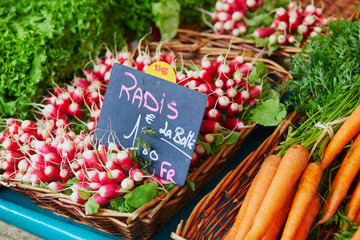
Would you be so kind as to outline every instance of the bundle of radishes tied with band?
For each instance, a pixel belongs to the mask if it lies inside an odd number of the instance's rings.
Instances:
[[[269,84],[275,81],[268,77],[269,73],[265,63],[255,58],[250,62],[245,61],[243,55],[230,60],[227,56],[219,55],[215,61],[210,60],[205,54],[200,65],[184,65],[183,59],[172,52],[164,53],[160,44],[154,54],[140,48],[130,52],[126,47],[119,52],[112,51],[108,48],[100,55],[90,61],[83,70],[83,77],[75,76],[72,82],[62,86],[55,86],[41,103],[34,103],[37,113],[32,120],[3,119],[0,137],[0,182],[8,187],[14,182],[50,189],[53,193],[62,193],[76,203],[85,204],[86,214],[99,212],[100,206],[124,212],[131,212],[172,189],[176,185],[147,171],[146,167],[152,159],[140,159],[138,151],[121,148],[109,139],[107,145],[95,144],[93,137],[100,114],[112,67],[115,62],[144,72],[150,64],[157,61],[168,62],[176,72],[177,83],[208,95],[208,100],[198,140],[191,160],[190,171],[196,169],[203,161],[226,145],[235,143],[239,136],[239,131],[244,128],[252,128],[256,123],[266,126],[276,126],[286,115],[286,109],[280,101],[280,94]],[[152,135],[151,129],[143,129],[139,137],[137,146],[142,147],[146,145],[141,138],[141,134]]]
[[[220,0],[216,2],[214,12],[210,12],[203,10],[200,11],[210,15],[212,23],[205,17],[205,21],[212,30],[214,34],[224,35],[230,35],[252,40],[258,45],[268,45],[270,54],[273,51],[284,45],[299,47],[311,37],[315,37],[319,34],[326,34],[328,23],[332,18],[337,18],[337,16],[326,17],[322,15],[323,6],[317,6],[313,3],[302,7],[299,2],[260,0]]]

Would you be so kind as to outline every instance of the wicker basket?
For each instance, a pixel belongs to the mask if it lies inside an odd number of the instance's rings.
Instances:
[[[170,234],[172,238],[177,240],[192,239],[220,239],[224,236],[235,219],[241,205],[241,200],[246,194],[252,180],[255,176],[263,160],[269,155],[274,153],[274,149],[283,138],[287,131],[289,126],[297,122],[300,116],[297,112],[292,112],[259,147],[245,158],[234,170],[229,172],[217,186],[210,192],[198,203],[185,223],[181,221],[175,233]]]
[[[177,186],[168,193],[138,209],[132,213],[123,213],[103,208],[96,214],[86,215],[84,205],[78,204],[73,202],[65,195],[52,193],[47,189],[35,187],[17,182],[13,181],[9,184],[10,188],[25,195],[39,206],[57,214],[71,219],[75,221],[108,233],[128,239],[147,239],[151,237],[162,227],[185,205],[197,194],[200,189],[224,168],[238,152],[245,141],[252,132],[254,128],[247,128],[242,130],[238,141],[234,144],[225,146],[219,151],[204,161],[202,165],[187,177],[194,182],[197,190],[193,191],[187,184],[182,187]],[[202,42],[188,42],[176,40],[162,44],[162,49],[174,52],[177,55],[182,55],[185,65],[193,66],[193,63],[198,63],[206,53],[218,53],[228,54],[228,60],[238,55],[244,55],[245,61],[263,61],[267,66],[270,72],[277,77],[279,81],[270,80],[272,85],[284,84],[283,80],[289,77],[288,72],[282,67],[274,62],[267,59],[258,58],[254,56],[254,52],[235,49],[231,47],[230,50],[219,47],[209,45]],[[153,52],[158,45],[149,43],[148,49]],[[229,45],[229,42],[223,43]]]

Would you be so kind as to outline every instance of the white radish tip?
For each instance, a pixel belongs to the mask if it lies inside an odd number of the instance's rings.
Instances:
[[[279,35],[277,39],[279,43],[284,43],[286,41],[286,37],[283,35]]]
[[[121,188],[123,188],[125,190],[129,190],[133,189],[135,185],[133,180],[130,178],[125,178],[121,183]]]
[[[282,31],[286,31],[287,29],[288,24],[286,22],[282,21],[280,21],[278,25],[278,29]]]
[[[134,180],[138,182],[142,181],[143,179],[143,174],[141,172],[137,171],[133,176]]]
[[[110,155],[109,153],[108,160],[109,161],[113,161],[114,163],[117,159],[117,154],[115,153],[111,153]]]
[[[220,62],[221,60],[221,63],[224,59],[224,56],[220,55],[219,55],[216,60],[216,61]]]
[[[233,13],[232,16],[232,20],[237,21],[238,21],[242,20],[244,16],[243,13],[242,13],[238,11],[237,11]]]
[[[227,73],[231,70],[230,69],[229,65],[225,64],[221,64],[218,69],[219,72]]]
[[[226,104],[230,103],[230,99],[226,96],[221,96],[219,99],[219,104],[224,105],[228,105]]]
[[[223,9],[224,11],[228,11],[230,8],[229,4],[225,3],[223,5]]]
[[[315,6],[311,4],[312,5],[307,5],[305,9],[305,13],[306,12],[309,14],[311,14],[315,12],[316,10]]]
[[[121,151],[117,153],[117,158],[120,159],[124,159],[130,156],[128,154],[126,151]]]
[[[313,28],[314,31],[320,33],[324,30],[320,27],[317,26]]]
[[[291,45],[292,44],[296,42],[296,37],[292,35],[293,36],[288,36],[288,41]]]
[[[283,16],[286,12],[287,11],[283,8],[281,7],[277,9],[276,14],[278,16]]]
[[[273,34],[269,36],[269,44],[277,43],[276,42],[277,38],[276,34]]]
[[[235,24],[233,20],[229,20],[225,22],[224,25],[224,29],[228,31],[233,30]]]
[[[246,5],[249,7],[254,7],[256,5],[256,1],[254,0],[246,0]]]
[[[312,15],[308,15],[304,18],[303,23],[306,25],[310,25],[314,24],[316,20],[314,16]]]
[[[298,29],[299,34],[302,34],[306,32],[308,28],[307,27],[306,25],[300,25],[299,24]]]
[[[238,29],[240,34],[245,34],[247,30],[248,29],[244,26],[240,26]]]
[[[232,34],[233,36],[237,36],[240,35],[240,30],[238,29],[233,29]]]
[[[315,13],[320,16],[321,14],[322,16],[322,10],[323,12],[322,8],[316,8]]]
[[[310,34],[311,37],[314,37],[318,35],[318,32],[314,31],[313,30]]]
[[[220,12],[218,15],[218,18],[220,22],[224,22],[228,20],[228,17],[229,19],[228,13],[224,12]]]
[[[225,4],[221,1],[217,1],[215,5],[215,9],[218,11],[222,11],[223,9],[223,5]]]

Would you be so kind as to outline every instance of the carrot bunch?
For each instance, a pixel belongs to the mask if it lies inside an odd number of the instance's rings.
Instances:
[[[328,222],[333,217],[341,202],[346,196],[349,189],[360,169],[360,135],[358,134],[360,131],[360,107],[359,105],[344,123],[330,142],[325,150],[323,157],[320,163],[321,168],[324,169],[328,166],[350,141],[352,139],[357,135],[352,145],[349,149],[331,185],[331,192],[330,196],[326,201],[323,208],[323,216],[318,223],[319,224]],[[352,212],[357,212],[360,206],[357,206],[357,210],[354,209],[348,210]],[[351,206],[358,205],[359,204],[351,204]]]
[[[270,155],[264,162],[258,173],[254,179],[245,198],[235,222],[225,238],[226,240],[235,239],[276,239],[284,224],[286,218],[291,219],[285,231],[290,234],[294,234],[305,216],[305,211],[300,212],[295,210],[294,205],[309,205],[316,194],[317,183],[313,179],[315,176],[320,182],[321,170],[317,163],[308,163],[309,153],[307,149],[300,145],[294,145],[287,150],[283,157],[275,155]],[[298,223],[295,225],[296,219]],[[295,208],[300,210],[300,207]]]
[[[248,240],[259,239],[306,239],[313,227],[323,224],[328,224],[330,219],[334,216],[345,198],[349,197],[346,208],[346,216],[351,222],[355,222],[360,216],[360,179],[355,179],[360,170],[360,102],[355,107],[346,104],[349,108],[341,113],[334,114],[329,119],[333,124],[332,129],[335,133],[332,138],[324,136],[323,132],[328,130],[309,124],[319,120],[320,116],[309,119],[293,133],[289,134],[290,138],[278,148],[282,149],[275,155],[270,155],[264,162],[252,183],[243,202],[238,215],[234,223],[224,239]],[[340,165],[332,182],[330,191],[325,187],[328,183],[328,174],[335,165]],[[349,99],[338,100],[339,106],[332,105],[329,109],[344,106]],[[349,190],[354,183],[356,187],[351,195]],[[345,151],[345,156],[342,161],[338,160]],[[339,117],[344,119],[333,121]],[[295,133],[300,135],[295,137]]]

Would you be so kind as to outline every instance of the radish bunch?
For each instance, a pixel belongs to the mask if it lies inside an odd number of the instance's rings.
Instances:
[[[318,34],[326,34],[327,24],[332,17],[322,17],[322,8],[317,7],[312,3],[303,8],[298,4],[294,2],[290,2],[287,7],[278,7],[265,14],[266,10],[258,11],[264,5],[264,1],[260,0],[218,0],[215,5],[215,11],[210,14],[214,24],[213,26],[214,34],[224,34],[236,36],[252,37],[258,38],[268,38],[267,44],[271,45],[275,44],[284,45],[300,46],[302,42],[307,41],[308,37],[312,37]],[[267,18],[274,15],[272,23],[267,25],[254,23],[251,24],[251,28],[245,24],[251,22],[253,18],[260,17]],[[257,12],[262,15],[257,16]],[[243,20],[247,17],[247,21]]]
[[[0,179],[4,181],[14,180],[35,185],[47,186],[51,191],[60,192],[70,189],[71,193],[69,197],[75,202],[85,204],[90,199],[96,202],[101,206],[108,204],[111,199],[121,196],[129,192],[137,186],[149,181],[158,184],[170,184],[170,182],[156,176],[150,175],[141,169],[140,165],[129,151],[120,148],[111,142],[107,146],[100,144],[96,145],[92,141],[93,131],[82,131],[78,134],[71,129],[71,123],[63,124],[58,124],[63,119],[43,118],[36,123],[28,120],[7,119],[6,123],[6,130],[0,133],[0,142],[1,146],[0,157]]]
[[[326,34],[328,22],[331,18],[322,16],[322,8],[317,7],[312,4],[308,5],[303,9],[295,3],[291,2],[288,6],[288,9],[282,8],[278,8],[276,11],[276,17],[272,23],[270,27],[260,28],[255,30],[254,35],[256,37],[264,38],[265,37],[269,37],[269,44],[290,45],[300,46],[302,41],[303,42],[307,41],[308,37],[313,37],[319,34]]]
[[[64,184],[68,182],[71,178],[75,177],[80,182],[71,186],[72,193],[70,196],[73,201],[80,203],[85,203],[86,201],[80,193],[86,190],[92,193],[87,196],[89,197],[99,192],[99,196],[92,198],[95,201],[99,200],[99,205],[105,204],[112,198],[130,191],[135,187],[135,183],[141,183],[145,181],[145,173],[141,170],[138,162],[133,159],[130,152],[126,150],[122,150],[117,147],[112,147],[114,144],[109,143],[109,147],[100,144],[96,146],[92,141],[93,132],[87,132],[83,131],[77,135],[72,129],[70,123],[58,125],[57,123],[63,121],[60,119],[54,119],[42,118],[36,123],[28,120],[22,121],[11,119],[6,120],[7,129],[0,134],[1,149],[0,154],[0,166],[1,176],[3,180],[16,180],[34,185],[38,185],[48,183],[51,190],[56,191],[62,191],[65,189]],[[109,186],[115,185],[121,188],[121,192],[110,196],[101,194]],[[147,179],[157,181],[154,177]]]
[[[214,23],[213,28],[215,34],[226,34],[235,36],[244,35],[247,31],[247,26],[244,21],[244,19],[249,11],[253,12],[263,5],[263,0],[218,0],[215,5],[215,11],[210,14],[213,22]]]

